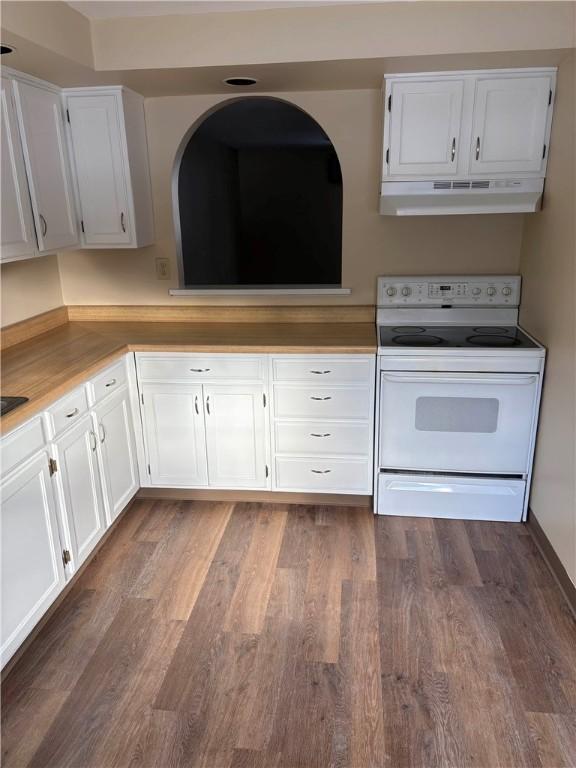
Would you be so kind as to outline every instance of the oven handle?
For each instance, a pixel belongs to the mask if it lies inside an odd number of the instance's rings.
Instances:
[[[482,384],[503,384],[520,385],[531,384],[537,381],[537,375],[531,374],[498,375],[498,377],[488,376],[464,376],[460,374],[452,376],[444,374],[432,375],[412,375],[400,373],[394,373],[382,372],[382,379],[393,382],[414,383],[432,383],[436,384],[453,383]]]

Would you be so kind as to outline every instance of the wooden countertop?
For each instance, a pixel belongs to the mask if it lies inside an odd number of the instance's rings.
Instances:
[[[0,432],[5,433],[40,411],[52,402],[127,351],[144,351],[225,353],[372,354],[377,350],[376,329],[372,323],[204,323],[140,322],[69,322],[55,329],[2,351],[0,390],[3,395],[28,397],[29,401],[0,418]]]

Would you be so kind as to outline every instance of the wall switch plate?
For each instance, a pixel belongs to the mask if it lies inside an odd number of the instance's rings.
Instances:
[[[168,258],[164,257],[160,257],[155,259],[156,275],[157,279],[161,280],[165,280],[170,279],[170,262]]]

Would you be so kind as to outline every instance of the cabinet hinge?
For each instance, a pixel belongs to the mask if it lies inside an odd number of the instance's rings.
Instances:
[[[551,90],[550,88],[549,93],[548,105],[551,105],[552,101],[552,88]]]
[[[82,219],[80,222],[80,224],[82,233],[84,233],[85,232],[84,223]]]
[[[62,559],[64,567],[69,563],[71,562],[71,555],[69,550],[65,549],[62,553]]]
[[[265,465],[265,475],[267,479],[269,476],[269,469],[268,465]]]
[[[49,463],[48,461],[49,468],[49,472],[50,476],[53,476],[58,470],[57,462],[54,458],[49,458]]]
[[[386,153],[386,164],[389,165],[389,148],[387,148]]]
[[[546,152],[547,148],[546,144],[544,144],[542,156],[542,159],[544,159],[546,155]]]
[[[388,111],[391,112],[392,97],[391,93],[388,98]]]
[[[71,124],[69,111],[67,108],[66,110],[66,117],[67,121],[70,125],[70,122]]]
[[[266,395],[267,394],[263,393],[263,407],[266,407],[267,403],[267,400]]]

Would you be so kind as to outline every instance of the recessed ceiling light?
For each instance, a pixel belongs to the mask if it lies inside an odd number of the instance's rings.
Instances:
[[[258,82],[256,78],[248,76],[235,76],[226,78],[222,81],[226,84],[234,87],[251,86]]]
[[[15,47],[4,43],[0,43],[0,55],[9,54],[15,51]]]

